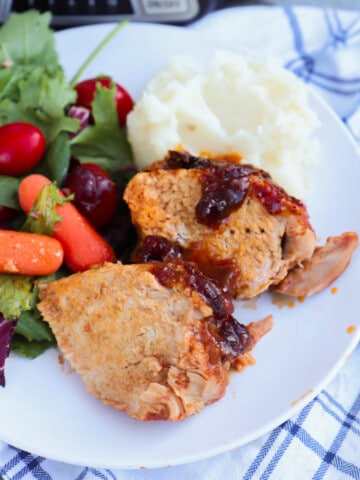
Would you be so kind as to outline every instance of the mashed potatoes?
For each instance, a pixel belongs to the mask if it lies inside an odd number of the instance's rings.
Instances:
[[[214,156],[237,153],[242,157],[242,161],[264,169],[271,173],[274,179],[292,195],[303,197],[308,184],[308,167],[316,162],[319,144],[311,137],[319,121],[308,105],[306,87],[288,71],[270,61],[252,60],[228,51],[217,51],[206,65],[201,65],[189,57],[177,57],[151,80],[128,119],[128,133],[135,157],[135,161],[139,169],[164,156],[167,150],[181,147],[195,155],[207,152]]]

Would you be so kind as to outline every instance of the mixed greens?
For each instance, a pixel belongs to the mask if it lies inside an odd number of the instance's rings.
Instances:
[[[14,122],[28,122],[41,130],[46,140],[46,150],[41,160],[29,173],[40,173],[54,182],[44,190],[27,218],[21,211],[18,200],[18,192],[21,176],[0,175],[0,207],[7,207],[19,211],[10,228],[30,232],[51,235],[55,222],[60,220],[55,211],[55,206],[69,200],[58,197],[56,185],[61,186],[74,158],[79,162],[90,162],[103,168],[111,178],[116,179],[120,171],[133,165],[131,150],[127,140],[125,129],[119,125],[115,101],[116,86],[114,82],[109,89],[98,84],[91,107],[91,122],[81,123],[72,109],[77,97],[74,83],[89,62],[88,58],[70,83],[66,78],[56,51],[54,34],[50,27],[51,14],[31,10],[21,14],[13,13],[0,29],[0,126]],[[3,372],[5,359],[9,353],[10,347],[25,356],[33,358],[56,343],[50,328],[44,323],[36,306],[38,299],[38,283],[53,279],[48,277],[33,277],[1,273],[0,278],[0,386],[5,384]],[[63,268],[56,277],[70,273]],[[104,45],[105,39],[94,53],[98,53],[100,47]],[[116,32],[123,26],[118,25]],[[114,35],[114,30],[107,39]]]

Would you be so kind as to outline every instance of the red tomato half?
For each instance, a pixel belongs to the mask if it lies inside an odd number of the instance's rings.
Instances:
[[[0,127],[0,174],[12,176],[21,174],[33,168],[41,159],[45,151],[46,143],[43,133],[35,126],[29,123],[21,122],[15,122],[4,125]]]
[[[100,77],[82,81],[75,86],[75,89],[77,93],[77,98],[76,105],[85,107],[91,109],[91,105],[94,98],[97,83],[100,83],[104,87],[110,89],[113,82],[111,78],[105,77]],[[116,89],[115,99],[118,119],[121,126],[125,126],[128,113],[133,109],[133,101],[129,93],[120,85],[114,82]]]

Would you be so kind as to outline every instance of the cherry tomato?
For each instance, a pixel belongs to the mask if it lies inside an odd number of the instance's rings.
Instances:
[[[105,77],[100,77],[98,78],[94,78],[82,81],[75,86],[75,89],[77,93],[77,98],[76,105],[85,107],[91,109],[91,105],[94,98],[97,83],[100,83],[104,87],[110,89],[113,82],[111,78]],[[118,119],[121,126],[125,126],[128,113],[133,109],[133,101],[129,93],[119,84],[115,83],[116,90],[115,99]]]
[[[95,164],[87,163],[82,164],[77,162],[71,166],[64,183],[64,191],[67,193],[74,193],[75,197],[73,202],[80,212],[97,228],[104,226],[111,220],[115,212],[117,201],[117,194],[115,184],[103,169]]]
[[[21,122],[15,122],[4,125],[0,127],[0,174],[5,175],[19,175],[29,170],[39,163],[45,151],[46,143],[43,133],[35,126],[29,123]]]

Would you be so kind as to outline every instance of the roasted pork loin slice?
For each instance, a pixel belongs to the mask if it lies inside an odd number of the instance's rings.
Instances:
[[[260,330],[262,335],[271,328],[271,320],[260,322],[258,329],[252,323],[250,329],[239,323],[231,316],[233,305],[194,265],[179,261],[171,264],[156,263],[139,265],[108,264],[40,286],[40,298],[39,309],[55,334],[59,347],[71,365],[80,375],[89,391],[105,403],[113,406],[140,420],[179,420],[201,411],[204,406],[218,400],[224,395],[228,382],[228,372],[232,364],[248,352],[259,338],[258,334],[251,335],[250,331]]]
[[[130,209],[132,220],[138,232],[139,244],[134,258],[139,262],[154,259],[164,260],[158,244],[169,242],[176,255],[194,262],[222,288],[238,299],[249,299],[282,280],[290,269],[311,257],[314,251],[316,237],[310,224],[306,207],[298,200],[286,194],[284,190],[274,183],[266,172],[246,165],[237,165],[225,159],[216,161],[195,157],[182,152],[171,151],[164,161],[155,163],[146,170],[135,175],[126,188],[124,197]],[[151,244],[156,245],[151,253]]]

